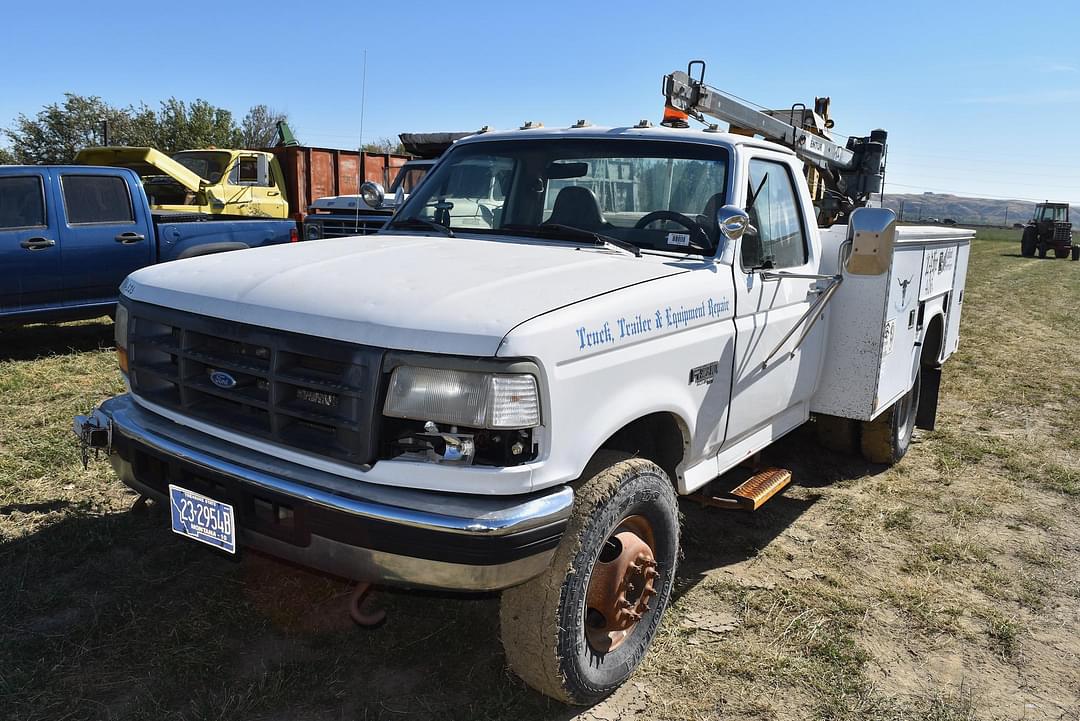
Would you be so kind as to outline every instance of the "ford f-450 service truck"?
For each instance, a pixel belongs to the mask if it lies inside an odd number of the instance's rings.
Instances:
[[[122,482],[169,507],[173,531],[231,553],[248,547],[347,578],[420,588],[501,591],[501,635],[509,666],[535,688],[566,703],[592,703],[625,681],[645,655],[670,598],[679,550],[678,496],[700,493],[717,505],[755,509],[791,477],[781,469],[764,469],[725,494],[716,479],[813,417],[851,432],[871,461],[893,464],[906,453],[916,422],[932,426],[940,366],[955,351],[971,232],[950,229],[896,228],[891,210],[861,207],[881,185],[884,132],[837,146],[825,137],[765,114],[747,115],[701,81],[679,71],[664,81],[671,124],[709,114],[777,140],[678,127],[546,128],[488,133],[457,141],[380,234],[247,252],[241,261],[217,255],[135,272],[123,284],[117,348],[129,391],[74,422],[86,448],[106,451]],[[812,193],[803,170],[809,165],[823,191]]]

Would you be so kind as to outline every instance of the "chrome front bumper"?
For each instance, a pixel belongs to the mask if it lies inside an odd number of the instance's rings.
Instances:
[[[517,585],[541,573],[549,564],[573,505],[573,491],[565,486],[522,496],[480,496],[442,493],[365,483],[306,467],[247,449],[186,427],[141,408],[129,394],[104,401],[90,416],[76,416],[74,430],[86,449],[106,452],[121,481],[138,492],[166,503],[170,482],[235,506],[240,545],[344,577],[410,587],[470,591],[495,590]]]

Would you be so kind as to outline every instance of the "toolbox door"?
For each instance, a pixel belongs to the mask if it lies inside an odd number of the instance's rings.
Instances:
[[[946,358],[957,350],[959,341],[959,332],[961,313],[964,296],[967,269],[971,246],[969,242],[965,242],[958,245],[952,286],[953,290],[950,296],[947,312],[947,322],[944,354]]]

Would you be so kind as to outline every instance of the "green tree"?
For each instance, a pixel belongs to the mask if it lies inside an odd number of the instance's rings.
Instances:
[[[260,104],[252,107],[242,121],[240,127],[240,147],[247,149],[257,149],[271,147],[277,141],[277,122],[287,122],[287,116],[283,113],[269,108],[265,105]]]
[[[109,145],[148,146],[169,153],[189,149],[211,147],[264,147],[270,145],[277,120],[286,120],[285,115],[258,104],[251,108],[241,125],[236,124],[232,112],[201,99],[188,103],[173,97],[161,102],[157,111],[145,104],[123,108],[110,105],[97,96],[83,96],[67,93],[63,102],[46,105],[33,118],[20,113],[11,127],[1,130],[11,143],[10,150],[0,153],[0,162],[14,162],[24,164],[59,164],[71,162],[81,148],[103,144],[103,120],[108,122]]]
[[[361,151],[371,153],[382,153],[405,154],[405,150],[403,146],[399,141],[389,137],[385,137],[366,143],[362,146]]]
[[[96,96],[83,96],[67,93],[63,102],[46,105],[33,119],[21,114],[15,120],[14,127],[5,129],[4,133],[11,142],[13,155],[20,164],[46,164],[71,162],[79,149],[101,143],[103,121],[108,120],[111,138],[122,138],[129,128],[130,120],[129,110],[112,107]]]
[[[172,97],[161,103],[161,109],[158,114],[158,149],[168,153],[195,148],[218,147],[226,148],[237,147],[240,143],[240,131],[233,119],[231,111],[215,106],[204,100],[198,99],[189,104]]]
[[[17,160],[13,152],[6,148],[0,147],[0,165],[8,165],[17,164]]]

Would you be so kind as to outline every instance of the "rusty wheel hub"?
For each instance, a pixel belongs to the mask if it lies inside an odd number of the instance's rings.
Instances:
[[[650,609],[649,603],[656,593],[655,582],[658,575],[652,528],[643,516],[632,516],[623,520],[606,541],[592,570],[586,596],[585,629],[587,641],[594,651],[604,653],[615,649],[630,635],[636,625]]]

